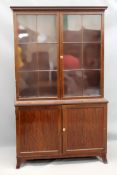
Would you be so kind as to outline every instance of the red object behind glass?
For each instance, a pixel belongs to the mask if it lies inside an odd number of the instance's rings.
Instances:
[[[64,55],[64,69],[76,69],[80,68],[80,61],[78,57],[75,57],[71,55]]]

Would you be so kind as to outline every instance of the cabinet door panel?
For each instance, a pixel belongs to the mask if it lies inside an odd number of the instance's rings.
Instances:
[[[81,96],[82,94],[82,88],[83,84],[82,79],[82,71],[78,71],[80,70],[76,71],[64,71],[64,91],[65,97],[77,96]]]
[[[84,28],[83,33],[83,41],[86,42],[95,42],[99,41],[97,42],[101,41],[101,15],[83,15],[83,22],[82,20],[83,26],[83,30]]]
[[[63,31],[64,29],[63,36],[63,41],[66,42],[81,42],[82,38],[82,30],[81,32],[82,28],[82,19],[81,15],[75,15],[71,14],[73,15],[68,14],[64,14],[63,19]]]
[[[63,146],[64,154],[75,154],[80,152],[81,151],[96,150],[100,150],[104,148],[104,107],[100,106],[95,107],[87,106],[86,107],[70,106],[69,105],[63,107],[63,127],[65,131],[63,134]]]
[[[23,107],[19,109],[17,115],[17,133],[19,144],[20,145],[16,145],[19,147],[19,153],[21,154],[32,155],[30,154],[43,155],[59,155],[61,152],[61,117],[60,113],[61,109],[58,107]]]
[[[61,18],[62,24],[61,33],[61,55],[63,55],[63,61],[61,61],[61,68],[63,73],[61,74],[62,78],[61,78],[63,83],[62,92],[62,97],[65,98],[75,97],[77,98],[81,96],[85,97],[90,96],[101,96],[103,92],[102,93],[103,85],[103,64],[101,56],[102,58],[103,49],[102,44],[104,43],[101,43],[103,37],[102,34],[101,30],[103,29],[101,23],[102,25],[102,19],[101,15],[87,13],[87,14],[68,13],[64,13]],[[72,72],[70,71],[81,71],[82,76],[78,76],[77,76]],[[81,79],[79,82],[78,77]],[[71,84],[68,82],[71,81]]]
[[[17,93],[17,97],[21,99],[25,99],[30,98],[30,99],[39,98],[57,98],[60,96],[59,67],[59,21],[58,12],[50,13],[41,13],[39,12],[35,14],[28,12],[29,13],[21,14],[17,14],[16,17],[15,31],[16,31],[15,35],[16,41],[16,65]],[[36,79],[34,82],[32,78],[35,73],[36,75]],[[56,71],[56,73],[53,72]]]

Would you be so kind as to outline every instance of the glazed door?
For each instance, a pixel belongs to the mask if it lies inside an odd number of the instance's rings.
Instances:
[[[90,96],[100,96],[103,94],[102,89],[103,68],[103,64],[101,59],[102,55],[102,38],[101,29],[102,31],[101,15],[92,14],[74,13],[66,13],[68,12],[61,14],[61,33],[62,31],[61,40],[61,52],[62,58],[61,56],[62,74],[63,85],[62,94],[63,98],[77,97],[78,98]]]
[[[83,107],[84,106],[72,105],[65,105],[67,106],[63,106],[63,152],[66,156],[66,154],[77,155],[80,153],[89,151],[88,152],[89,154],[92,152],[96,151],[100,151],[104,149],[104,141],[105,135],[104,137],[105,129],[105,119],[104,108],[103,106],[99,106],[91,105]]]
[[[35,155],[39,156],[60,155],[61,153],[61,111],[60,107],[54,106],[55,107],[50,107],[44,106],[46,107],[22,107],[17,110],[17,144],[18,154],[21,155],[28,156]]]
[[[17,97],[21,99],[25,99],[48,98],[58,98],[60,93],[59,86],[59,34],[59,30],[58,13],[55,12],[51,13],[37,13],[25,12],[24,14],[20,13],[16,14],[15,18],[16,24],[15,22],[16,41],[16,73],[17,93]]]

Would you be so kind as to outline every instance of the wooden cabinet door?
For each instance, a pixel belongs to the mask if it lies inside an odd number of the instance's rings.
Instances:
[[[106,131],[105,133],[106,127],[106,114],[104,105],[84,105],[86,106],[80,105],[67,105],[63,106],[63,153],[66,154],[79,155],[83,153],[93,153],[96,151],[98,151],[99,152],[104,150],[106,137]]]
[[[87,98],[87,96],[94,97],[102,96],[103,94],[103,64],[101,56],[102,56],[101,51],[103,43],[101,43],[102,26],[101,17],[103,15],[93,13],[89,15],[89,13],[85,14],[80,14],[76,12],[72,12],[72,14],[68,12],[66,12],[61,14],[61,22],[62,24],[60,29],[62,38],[60,43],[62,48],[61,51],[61,55],[63,55],[63,58],[61,59],[62,79],[62,96],[63,98],[78,97],[80,98],[82,96]]]
[[[59,97],[60,95],[59,76],[59,56],[58,58],[59,52],[59,16],[58,18],[59,13],[55,11],[51,13],[46,11],[33,13],[30,10],[24,14],[23,10],[20,14],[14,14],[15,16],[15,27],[14,31],[16,31],[15,36],[15,41],[16,69],[16,76],[17,82],[16,80],[17,86],[16,85],[17,95],[17,99],[34,99],[34,97],[39,99],[48,98],[52,98],[54,99]]]
[[[33,155],[42,156],[47,155],[45,156],[54,155],[60,155],[61,151],[61,108],[56,106],[50,106],[40,107],[36,106],[38,107],[19,107],[17,111],[17,124],[16,122],[17,128],[17,149],[18,155],[29,156]]]

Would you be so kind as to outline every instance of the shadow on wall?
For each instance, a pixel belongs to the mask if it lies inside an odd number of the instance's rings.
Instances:
[[[114,141],[114,140],[117,141],[117,133],[108,133],[108,138],[109,140]]]

